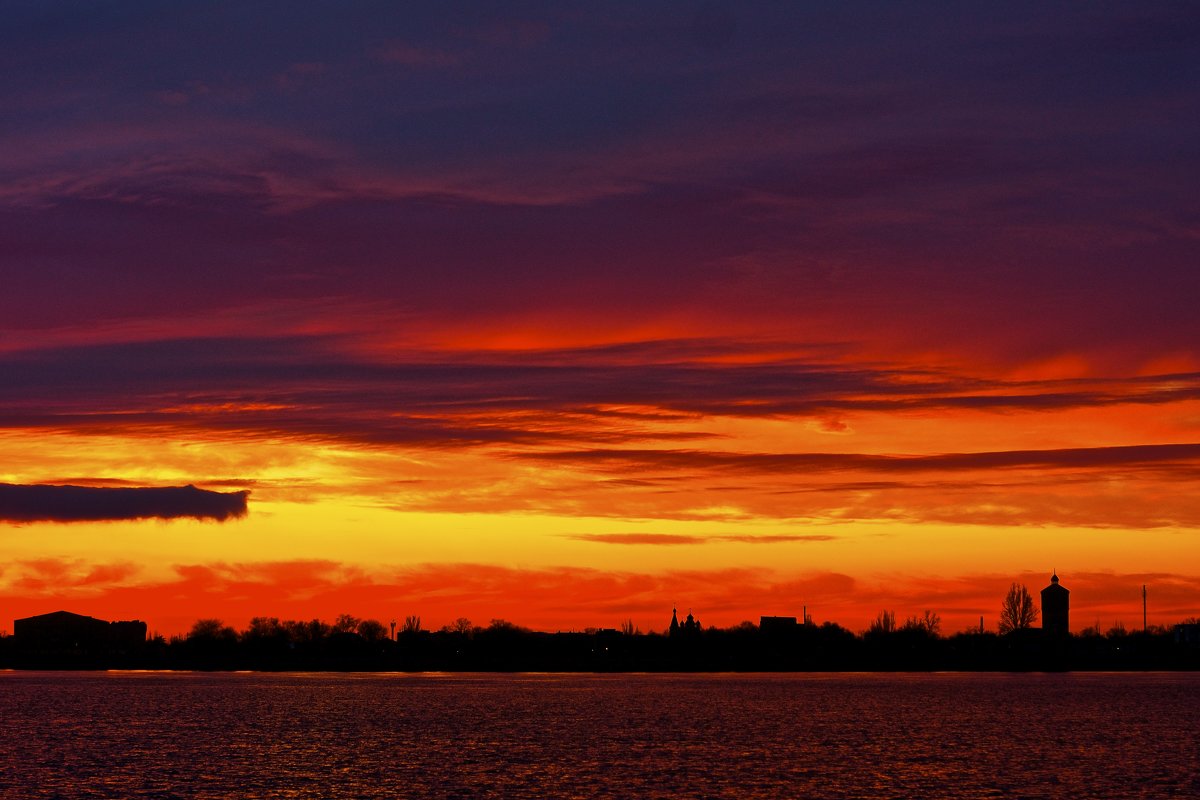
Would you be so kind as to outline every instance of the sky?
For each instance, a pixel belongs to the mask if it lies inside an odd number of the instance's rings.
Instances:
[[[108,619],[142,618],[161,634],[184,633],[196,618],[421,617],[425,627],[503,619],[540,630],[667,626],[673,605],[712,626],[802,612],[861,631],[879,611],[940,613],[945,633],[996,623],[1009,584],[1041,590],[1055,569],[1072,593],[1072,629],[1141,625],[1141,586],[1147,585],[1150,625],[1200,614],[1200,115],[1200,17],[1189,3],[524,3],[411,6],[380,2],[49,3],[0,1],[0,622],[62,608]]]

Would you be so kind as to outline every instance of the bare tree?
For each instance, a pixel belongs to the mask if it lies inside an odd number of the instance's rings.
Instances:
[[[620,628],[622,634],[631,636],[640,633],[639,629],[633,623],[632,619],[627,619],[621,623]]]
[[[1002,635],[1013,631],[1031,628],[1038,621],[1039,615],[1032,596],[1023,584],[1013,583],[1005,596],[1000,613],[999,630]]]
[[[895,612],[891,611],[885,610],[880,612],[875,619],[871,623],[868,629],[868,633],[875,634],[886,634],[894,632],[897,628]]]
[[[314,619],[310,621],[286,621],[281,624],[285,629],[290,642],[314,642],[323,640],[331,633],[332,629],[330,625],[318,619]]]
[[[408,634],[414,634],[420,632],[421,628],[421,618],[417,615],[409,615],[405,617],[403,625],[401,629],[401,633]]]
[[[917,631],[935,637],[940,634],[941,624],[941,619],[939,615],[931,610],[925,610],[921,616],[909,616],[900,630],[911,631]]]
[[[486,630],[493,633],[498,632],[525,632],[525,629],[507,620],[499,618],[494,618],[490,621]]]
[[[333,633],[352,633],[356,631],[362,620],[349,614],[342,613],[338,616],[332,626]]]
[[[279,639],[287,640],[287,632],[280,620],[274,617],[255,617],[250,620],[249,626],[240,634],[240,638],[244,641]]]

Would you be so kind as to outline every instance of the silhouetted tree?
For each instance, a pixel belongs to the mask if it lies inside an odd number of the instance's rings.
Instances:
[[[421,618],[417,615],[407,615],[401,629],[401,633],[408,634],[414,634],[420,632],[421,628]]]
[[[492,619],[486,629],[487,632],[495,633],[496,632],[528,632],[528,630],[509,621],[502,619]],[[592,629],[593,634],[596,629]]]
[[[1025,586],[1014,582],[1010,587],[1004,599],[1000,613],[999,630],[1001,634],[1006,634],[1016,630],[1030,629],[1038,619],[1039,614],[1032,597]]]
[[[473,629],[472,623],[468,618],[460,617],[453,622],[443,627],[443,632],[465,635],[471,633]]]
[[[287,631],[277,617],[255,617],[250,620],[248,627],[242,632],[241,637],[244,641],[258,641],[274,639],[287,639]]]
[[[237,633],[233,628],[224,624],[221,620],[213,618],[198,619],[190,630],[183,644],[187,651],[201,666],[208,668],[226,665],[238,646]]]
[[[289,641],[297,643],[319,642],[328,637],[332,631],[331,626],[319,619],[314,619],[309,622],[288,620],[281,623],[288,636]]]
[[[377,620],[367,619],[359,622],[356,628],[356,633],[368,641],[379,641],[388,638],[388,629],[383,623]]]
[[[333,633],[352,633],[356,632],[362,620],[349,614],[340,614],[336,619],[332,626]]]
[[[930,610],[924,610],[921,616],[909,616],[900,630],[906,631],[923,633],[935,637],[940,634],[941,622],[940,615]]]
[[[627,619],[620,624],[620,630],[622,634],[631,636],[640,633],[640,632],[635,626],[631,619]]]
[[[237,634],[233,627],[225,626],[222,620],[213,618],[198,619],[193,625],[187,636],[187,640],[214,642],[218,641],[229,642],[236,640]]]
[[[892,633],[897,629],[895,613],[893,611],[883,610],[877,616],[871,623],[868,629],[867,633],[876,635]]]

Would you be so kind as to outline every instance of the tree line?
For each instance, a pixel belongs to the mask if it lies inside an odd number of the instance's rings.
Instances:
[[[76,668],[463,671],[725,671],[1177,669],[1200,669],[1200,645],[1179,640],[1174,629],[1159,626],[1131,632],[1118,625],[1104,634],[1093,628],[1066,637],[1050,637],[1034,626],[1019,592],[1013,609],[1022,615],[1005,635],[974,628],[944,636],[940,616],[929,609],[900,621],[893,611],[883,611],[859,634],[832,622],[761,626],[748,621],[727,628],[709,627],[675,635],[638,631],[629,620],[617,628],[554,633],[537,632],[499,618],[480,626],[463,617],[435,630],[425,630],[416,614],[393,625],[342,613],[331,622],[255,617],[240,631],[215,618],[198,619],[186,634],[169,637],[153,636],[140,647],[100,650],[83,647],[26,648],[13,637],[0,638],[0,666],[24,668]]]

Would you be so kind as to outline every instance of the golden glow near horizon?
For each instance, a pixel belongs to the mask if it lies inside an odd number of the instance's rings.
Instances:
[[[1152,406],[1115,402],[1103,405],[993,410],[933,403],[920,407],[785,413],[733,407],[732,413],[685,412],[648,404],[563,411],[450,409],[437,422],[482,430],[514,425],[537,434],[533,439],[439,447],[347,442],[337,435],[245,434],[204,427],[214,416],[235,421],[278,411],[283,403],[176,404],[165,409],[188,427],[110,427],[102,433],[11,430],[0,436],[0,482],[159,486],[189,483],[216,490],[250,489],[250,515],[224,524],[191,520],[22,524],[7,546],[11,566],[0,574],[0,594],[33,611],[58,603],[130,614],[140,601],[164,603],[159,626],[171,633],[188,626],[188,612],[243,620],[254,614],[332,616],[342,611],[384,617],[415,612],[440,625],[458,616],[510,617],[535,627],[611,626],[628,616],[649,630],[673,600],[703,609],[708,624],[731,624],[761,613],[794,613],[802,604],[850,627],[862,627],[878,608],[895,608],[903,615],[934,607],[954,630],[992,613],[997,589],[1018,575],[1036,583],[1051,566],[1101,588],[1073,599],[1081,614],[1119,614],[1114,586],[1151,577],[1175,587],[1160,617],[1179,612],[1191,577],[1175,574],[1198,554],[1192,531],[1200,521],[1200,502],[1180,489],[1177,464],[1090,458],[1097,449],[1182,444],[1197,438],[1200,403],[1186,400]],[[657,596],[656,591],[690,592],[691,598]]]

